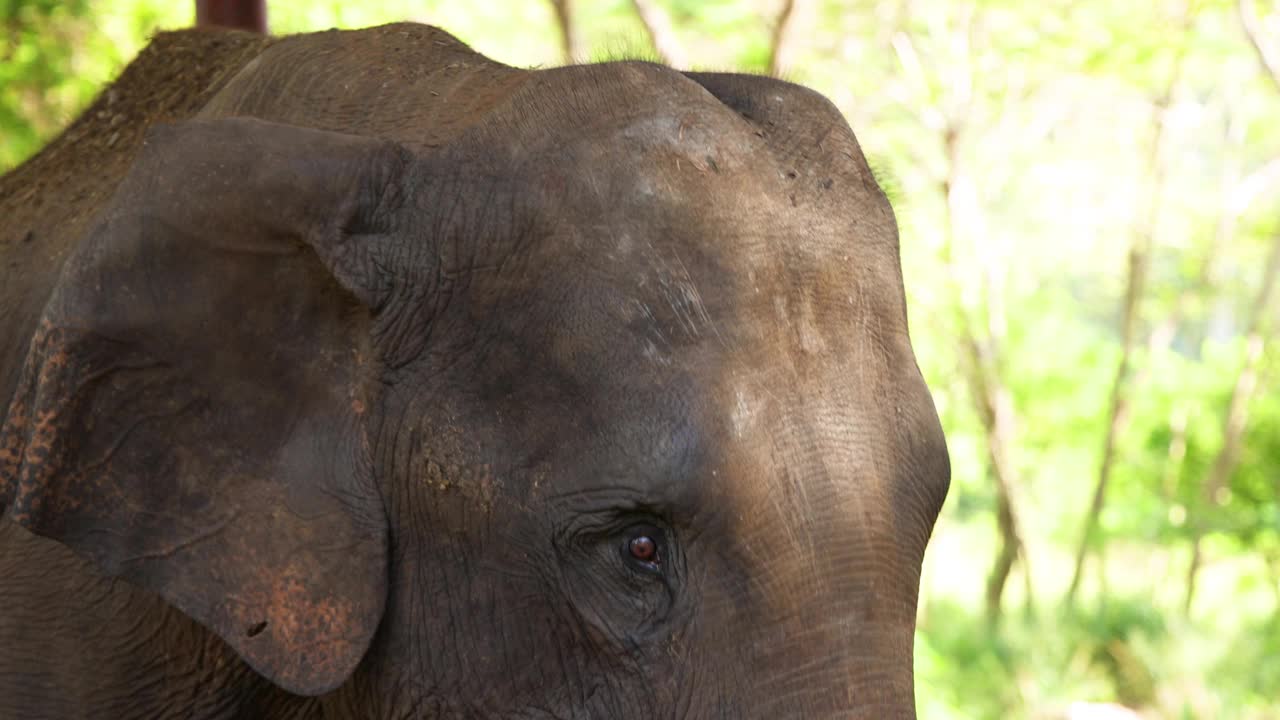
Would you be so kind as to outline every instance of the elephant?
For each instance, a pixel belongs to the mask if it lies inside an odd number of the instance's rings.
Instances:
[[[951,479],[945,436],[910,342],[896,218],[844,116],[821,94],[775,77],[680,70],[633,59],[525,70],[491,61],[440,29],[409,23],[283,37],[194,29],[161,33],[62,135],[0,182],[0,338],[0,716],[19,718],[914,718],[913,638],[923,556]]]

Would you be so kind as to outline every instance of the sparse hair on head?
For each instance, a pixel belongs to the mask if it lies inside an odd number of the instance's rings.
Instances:
[[[657,52],[650,41],[635,33],[610,35],[605,41],[588,55],[586,62],[594,64],[599,63],[633,61],[650,62],[660,64],[666,64]]]

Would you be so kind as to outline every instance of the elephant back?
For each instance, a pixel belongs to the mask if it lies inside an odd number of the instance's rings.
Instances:
[[[212,98],[199,114],[206,118],[246,116],[283,124],[392,140],[418,153],[445,144],[484,119],[505,102],[534,74],[487,59],[442,29],[415,23],[398,23],[365,29],[311,33],[282,38],[247,65]]]

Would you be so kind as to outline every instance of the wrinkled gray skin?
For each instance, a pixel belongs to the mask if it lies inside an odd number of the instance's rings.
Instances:
[[[213,43],[192,72],[223,69],[157,103],[122,85],[104,108],[165,121],[74,154],[53,149],[6,180],[0,359],[0,716],[31,718],[913,718],[912,641],[921,557],[950,478],[943,434],[909,342],[894,217],[844,119],[817,93],[770,78],[689,73],[639,61],[523,72],[490,62],[430,27],[401,25],[272,41],[175,33],[157,44]],[[84,121],[61,142],[104,135]],[[51,181],[56,158],[75,172]],[[149,50],[136,72],[165,61]]]

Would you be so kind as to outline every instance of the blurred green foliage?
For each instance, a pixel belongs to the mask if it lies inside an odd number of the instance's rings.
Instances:
[[[1275,350],[1280,298],[1260,304],[1265,265],[1280,234],[1280,80],[1268,76],[1245,32],[1239,5],[1226,0],[1109,1],[798,0],[784,39],[782,76],[823,91],[845,112],[898,212],[914,342],[947,431],[954,469],[953,488],[926,561],[916,652],[919,703],[922,718],[1085,718],[1087,702],[1121,704],[1151,718],[1280,718],[1280,353]],[[190,25],[193,3],[156,0],[0,0],[0,169],[19,163],[70,121],[145,43],[151,31]],[[563,62],[559,31],[549,2],[498,0],[481,4],[396,0],[373,4],[312,0],[270,0],[270,24],[280,34],[409,19],[440,25],[495,59],[525,67]],[[694,68],[763,71],[768,67],[780,0],[660,0],[674,33],[668,40]],[[631,1],[602,0],[573,6],[577,57],[586,60],[657,53]],[[1024,545],[993,611],[985,590],[1002,535],[995,520],[1000,496],[988,422],[971,384],[976,367],[1001,405],[1009,494]],[[1108,427],[1116,423],[1114,468],[1076,602],[1064,602]],[[1109,399],[1124,348],[1122,318],[1132,247],[1146,248],[1123,411],[1113,418]],[[1205,488],[1229,435],[1228,410],[1244,369],[1255,378],[1244,399],[1238,454],[1220,492]],[[1280,55],[1280,8],[1273,2],[1244,2],[1263,52]],[[1248,364],[1250,337],[1263,348]]]

